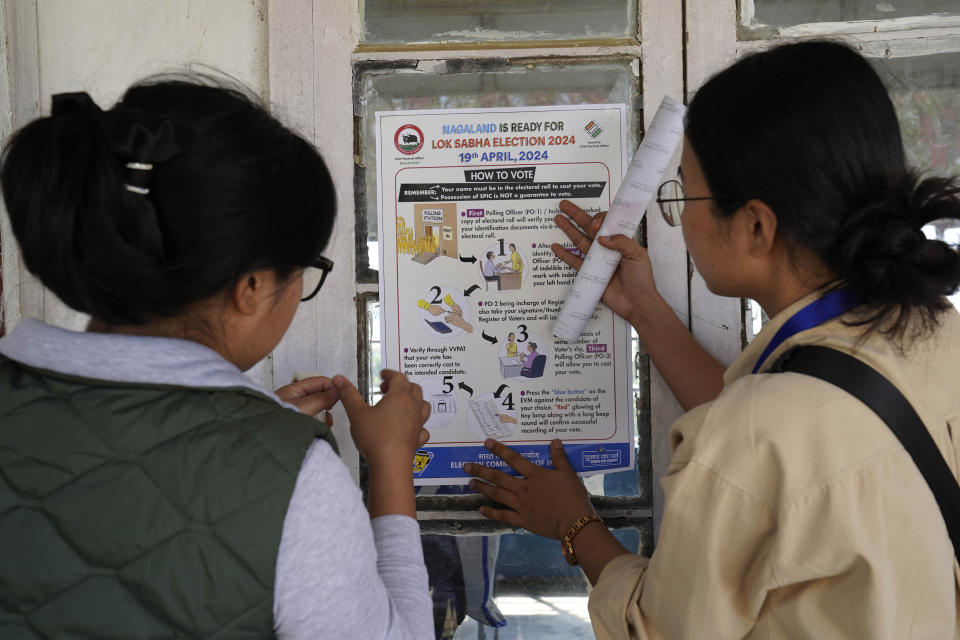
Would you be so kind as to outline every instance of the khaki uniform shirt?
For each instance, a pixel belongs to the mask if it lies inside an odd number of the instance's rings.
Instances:
[[[827,382],[797,373],[763,374],[785,350],[799,344],[820,344],[853,353],[880,372],[902,392],[924,422],[955,477],[960,459],[960,314],[946,311],[934,336],[909,344],[905,355],[878,334],[856,347],[860,329],[845,327],[839,318],[791,337],[770,355],[759,375],[749,375],[764,348],[785,321],[814,298],[808,296],[774,318],[724,374],[724,391],[715,400],[688,411],[671,429],[672,462],[663,480],[665,510],[656,550],[651,559],[630,555],[618,556],[605,567],[588,601],[595,632],[600,640],[634,638],[891,639],[960,639],[960,573],[939,507],[914,462],[884,422],[858,400]]]

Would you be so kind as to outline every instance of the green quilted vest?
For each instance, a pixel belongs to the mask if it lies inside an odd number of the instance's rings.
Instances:
[[[324,437],[334,444],[326,426],[249,389],[198,389],[102,382],[35,370],[0,356],[0,638],[256,638],[273,637],[273,584],[283,520],[306,449],[316,437]]]

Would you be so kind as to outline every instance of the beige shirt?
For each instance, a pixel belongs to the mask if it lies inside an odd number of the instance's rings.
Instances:
[[[960,574],[942,515],[927,484],[897,438],[871,410],[841,389],[815,378],[795,373],[749,375],[773,334],[813,297],[798,301],[771,321],[724,375],[725,388],[716,400],[689,411],[671,428],[672,462],[664,479],[665,509],[656,551],[650,559],[625,554],[607,564],[590,596],[589,610],[599,640],[632,638],[895,639],[960,639]],[[913,343],[905,356],[881,336],[872,336],[856,350],[856,355],[886,376],[915,407],[956,477],[960,458],[960,315],[952,310],[941,315],[941,325],[933,337]],[[765,362],[765,371],[783,351],[800,344],[821,344],[853,353],[859,332],[835,320],[787,339]]]

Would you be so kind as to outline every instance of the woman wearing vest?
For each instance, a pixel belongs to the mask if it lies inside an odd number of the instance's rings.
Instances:
[[[15,134],[3,153],[3,196],[25,265],[48,289],[73,308],[92,316],[86,332],[71,332],[24,318],[0,346],[0,637],[167,638],[424,638],[433,634],[432,610],[415,515],[410,460],[428,434],[421,428],[430,411],[418,387],[396,372],[384,372],[384,398],[372,408],[343,377],[306,379],[271,393],[242,374],[278,345],[300,301],[313,299],[333,264],[320,253],[330,238],[336,204],[331,178],[318,152],[239,90],[219,87],[213,79],[158,79],[132,86],[114,108],[102,112],[85,93],[54,95],[51,116],[38,119]],[[371,468],[368,506],[338,456],[329,426],[310,417],[340,401],[349,415],[352,437]]]
[[[634,326],[657,367],[687,413],[671,427],[672,462],[662,482],[666,501],[656,550],[649,559],[628,553],[597,519],[585,491],[555,442],[554,470],[538,469],[498,442],[487,444],[526,477],[520,480],[474,464],[469,472],[493,484],[475,482],[479,490],[510,509],[482,508],[485,515],[563,541],[567,558],[580,564],[591,583],[590,612],[597,638],[783,638],[960,639],[957,562],[945,521],[955,520],[960,508],[941,508],[920,468],[885,421],[858,398],[814,375],[775,371],[782,355],[809,344],[852,356],[885,378],[919,415],[918,430],[929,443],[955,496],[960,443],[960,317],[947,298],[960,283],[960,257],[954,247],[925,237],[921,227],[936,220],[960,217],[957,182],[936,178],[920,179],[907,168],[895,110],[877,74],[858,53],[840,43],[810,42],[782,46],[744,58],[706,82],[689,105],[679,179],[660,188],[660,206],[669,223],[681,225],[689,253],[711,292],[757,300],[772,320],[727,370],[697,344],[656,290],[648,254],[624,235],[597,239],[624,257],[602,300]],[[600,224],[569,202],[556,222],[585,253]],[[582,261],[555,245],[555,254],[576,269]]]

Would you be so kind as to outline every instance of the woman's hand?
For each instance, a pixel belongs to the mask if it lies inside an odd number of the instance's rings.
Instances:
[[[601,237],[598,241],[603,247],[620,252],[623,257],[602,297],[602,301],[616,313],[635,325],[646,317],[646,303],[659,297],[655,283],[651,264],[647,251],[631,238],[621,234],[608,237]],[[592,217],[572,202],[563,199],[558,206],[567,216],[557,214],[554,220],[556,224],[570,239],[584,256],[588,252],[607,212],[602,212]],[[574,269],[579,270],[583,259],[557,244],[553,244],[551,248],[556,256]]]
[[[313,417],[322,411],[328,410],[334,406],[338,400],[338,394],[332,379],[322,376],[312,376],[284,386],[275,391],[276,395],[282,400],[297,407],[302,412]],[[328,426],[332,426],[332,418],[329,413],[325,417],[325,421]]]
[[[381,389],[384,394],[380,401],[372,407],[367,404],[355,386],[342,376],[334,376],[334,382],[350,422],[351,434],[357,448],[369,464],[370,478],[367,507],[371,518],[392,514],[404,515],[416,519],[416,511],[413,484],[413,456],[416,450],[429,440],[430,434],[423,426],[430,414],[430,404],[422,400],[422,391],[419,385],[412,383],[400,372],[383,369]]]
[[[548,538],[560,539],[578,519],[585,515],[594,513],[586,488],[571,467],[559,439],[551,442],[551,457],[555,470],[546,469],[535,465],[507,446],[494,440],[487,440],[484,445],[523,476],[519,478],[485,466],[471,463],[464,466],[466,472],[485,481],[471,480],[471,488],[497,502],[504,504],[508,509],[481,507],[480,511],[485,517],[519,527]]]
[[[383,370],[381,374],[383,381],[380,388],[384,395],[375,406],[368,405],[356,387],[342,376],[335,376],[333,381],[350,422],[351,435],[357,448],[372,468],[383,466],[398,466],[412,472],[412,459],[415,451],[428,441],[430,433],[422,427],[430,415],[430,405],[423,400],[421,387],[409,381],[405,375],[393,370]]]

